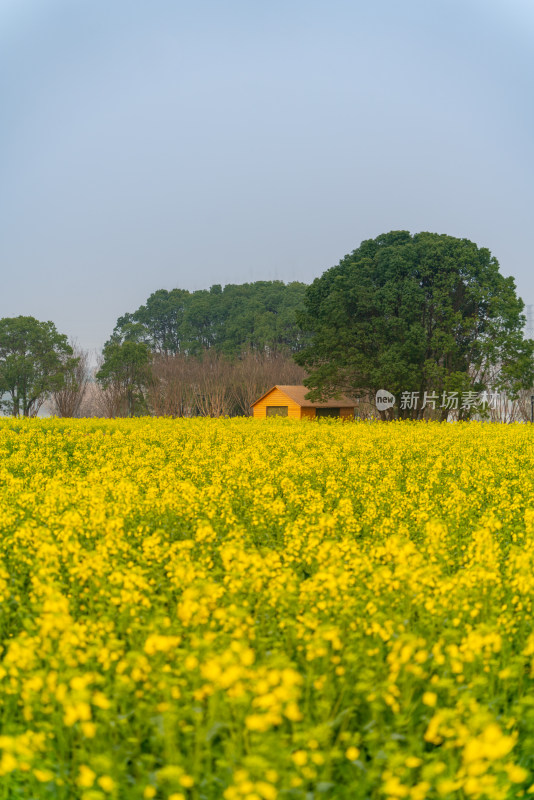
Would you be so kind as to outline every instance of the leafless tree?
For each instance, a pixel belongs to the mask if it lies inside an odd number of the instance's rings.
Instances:
[[[111,418],[127,416],[127,399],[124,387],[111,383],[105,388],[95,380],[95,375],[100,368],[103,362],[103,356],[101,352],[96,355],[96,366],[90,370],[86,387],[86,391],[78,415],[85,417],[98,417]]]
[[[125,388],[113,383],[105,387],[95,383],[93,397],[98,416],[110,418],[123,417],[128,416],[128,406]]]
[[[80,412],[87,390],[89,375],[89,353],[78,346],[76,342],[70,342],[73,350],[73,357],[78,360],[73,367],[65,372],[64,379],[64,384],[62,388],[52,393],[49,404],[53,414],[59,417],[75,417],[80,416]]]
[[[519,421],[522,419],[530,419],[530,407],[528,410],[528,417],[525,416],[526,412],[526,396],[531,393],[523,391],[516,397],[509,397],[505,392],[488,390],[487,395],[487,404],[478,418],[488,419],[494,422],[498,422],[509,423]],[[487,383],[490,387],[498,385],[501,371],[501,367],[498,363],[492,369],[488,370],[486,375]]]
[[[154,356],[151,367],[153,380],[147,391],[147,401],[150,412],[156,416],[167,416],[178,417],[191,415],[193,407],[193,373],[196,367],[196,360],[181,353],[170,355],[161,353]]]
[[[232,408],[232,394],[231,390],[233,367],[230,359],[210,349],[203,352],[202,358],[197,360],[193,378],[192,389],[193,399],[197,412],[202,416],[220,417],[231,414]]]
[[[488,415],[490,420],[494,422],[501,422],[508,423],[518,421],[521,417],[521,411],[519,399],[512,400],[508,398],[503,394],[499,392],[488,406]]]
[[[518,419],[525,422],[531,422],[532,410],[532,401],[531,399],[534,395],[534,390],[524,390],[520,392],[517,402],[518,412]]]

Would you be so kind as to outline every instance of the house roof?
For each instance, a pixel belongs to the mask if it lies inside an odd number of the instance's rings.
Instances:
[[[355,400],[342,395],[339,399],[331,399],[324,402],[312,402],[304,397],[311,390],[303,385],[275,385],[265,393],[252,404],[254,406],[268,395],[274,389],[280,390],[301,407],[327,408],[353,407],[357,404]]]

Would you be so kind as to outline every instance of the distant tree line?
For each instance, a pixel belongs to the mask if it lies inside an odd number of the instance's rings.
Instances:
[[[501,392],[504,397],[499,419],[527,418],[529,393],[534,383],[534,342],[524,337],[523,301],[517,296],[514,279],[500,274],[498,262],[489,251],[469,241],[440,234],[392,231],[362,244],[311,284],[262,281],[189,292],[181,289],[155,291],[139,309],[120,317],[100,356],[97,369],[88,375],[88,357],[49,323],[26,317],[0,319],[0,405],[5,413],[33,417],[47,400],[52,412],[62,416],[209,415],[250,414],[250,403],[275,383],[305,383],[311,400],[325,400],[343,394],[357,398],[364,413],[383,418],[470,418],[471,408],[444,409],[435,414],[423,405],[397,405],[378,413],[373,398],[378,390],[386,390],[396,397]]]
[[[301,383],[306,373],[293,360],[293,356],[308,340],[297,322],[297,312],[303,307],[306,285],[296,282],[285,284],[280,281],[259,281],[241,285],[213,286],[209,289],[190,292],[179,289],[157,291],[135,312],[120,317],[110,338],[104,347],[96,378],[100,389],[99,401],[108,416],[147,414],[182,416],[198,415],[217,416],[250,413],[250,404],[275,382]]]
[[[212,349],[227,356],[238,357],[244,351],[292,354],[301,349],[307,341],[305,334],[297,323],[296,313],[303,305],[307,287],[305,283],[293,282],[286,284],[281,281],[258,281],[239,285],[214,285],[208,290],[188,291],[180,289],[160,290],[153,293],[144,304],[134,312],[125,314],[118,319],[109,343],[137,342],[145,344],[151,352],[167,355],[179,354],[201,356],[204,351]]]
[[[30,317],[0,320],[0,393],[3,410],[16,416],[35,416],[46,401],[48,410],[59,416],[133,416],[147,414],[179,416],[250,415],[250,404],[274,383],[301,383],[307,372],[293,361],[293,356],[306,342],[306,335],[296,322],[297,311],[302,308],[306,284],[260,281],[252,284],[219,286],[193,292],[178,289],[155,291],[137,311],[121,316],[98,358],[97,370],[89,370],[89,354],[58,333],[52,322],[42,323]]]

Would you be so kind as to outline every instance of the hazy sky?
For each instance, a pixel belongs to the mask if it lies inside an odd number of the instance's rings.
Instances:
[[[56,322],[57,328],[91,349],[103,345],[120,314],[135,310],[157,288],[198,288],[263,279],[311,281],[366,239],[393,229],[426,230],[470,239],[492,251],[505,274],[514,275],[523,300],[534,303],[534,258],[531,240],[534,203],[534,5],[531,0],[365,0],[272,0],[268,3],[249,0],[104,0],[0,0],[0,317],[22,314]]]

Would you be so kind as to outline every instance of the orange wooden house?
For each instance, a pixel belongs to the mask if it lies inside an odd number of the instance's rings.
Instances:
[[[254,418],[264,418],[272,416],[282,416],[297,419],[310,419],[322,417],[340,417],[346,419],[354,419],[355,401],[349,398],[332,399],[325,402],[312,402],[304,397],[310,390],[304,386],[276,385],[252,404]]]

